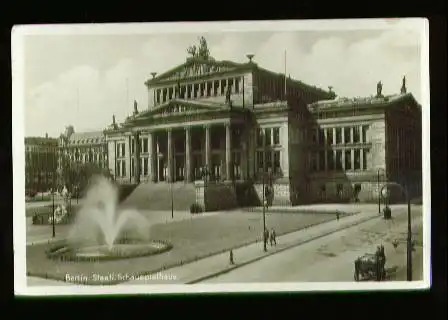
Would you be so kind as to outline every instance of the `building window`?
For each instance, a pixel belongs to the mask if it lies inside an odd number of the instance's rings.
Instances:
[[[143,153],[147,153],[148,151],[148,138],[143,138],[141,144],[141,150]]]
[[[271,136],[272,138],[271,134],[272,132],[270,128],[266,128],[265,131],[265,142],[266,146],[271,146],[272,142],[271,141]]]
[[[143,175],[146,176],[148,175],[148,158],[143,158]]]
[[[258,151],[256,153],[257,168],[257,172],[263,172],[264,168],[264,164],[263,153],[264,152]]]
[[[346,150],[345,153],[345,170],[350,170],[352,169],[351,160],[351,150]]]
[[[273,144],[276,145],[280,145],[280,128],[276,127],[277,128],[273,128]]]
[[[266,164],[267,172],[271,171],[271,173],[273,168],[272,157],[272,153],[270,152],[266,152]]]
[[[324,151],[320,151],[319,154],[319,170],[321,171],[325,171],[325,162],[326,152]]]
[[[353,142],[356,143],[360,143],[360,128],[358,127],[353,127]]]
[[[335,170],[334,161],[334,152],[332,150],[328,150],[330,151],[327,151],[327,160],[328,170]]]
[[[262,128],[258,128],[257,135],[257,146],[259,147],[263,147],[263,130]]]
[[[276,175],[281,173],[280,156],[280,151],[274,151],[274,174],[276,174]]]
[[[362,142],[365,143],[367,142],[367,134],[368,126],[362,126]]]
[[[342,142],[342,128],[336,128],[336,144],[341,144]]]
[[[363,155],[363,165],[362,163],[363,170],[366,170],[367,168],[367,154],[368,156],[367,150],[363,149],[362,151]]]
[[[342,151],[338,151],[340,150],[336,151],[336,170],[342,170]]]
[[[361,167],[360,156],[360,151],[359,149],[355,149],[354,152],[354,170],[359,170],[361,169],[360,165]]]
[[[328,128],[326,129],[327,133],[327,137],[326,144],[328,145],[332,145],[333,143],[333,128]]]
[[[350,127],[345,127],[344,130],[344,142],[345,144],[350,143]]]

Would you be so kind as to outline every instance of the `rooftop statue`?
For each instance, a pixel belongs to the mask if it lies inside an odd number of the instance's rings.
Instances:
[[[377,97],[381,97],[382,95],[382,86],[383,86],[381,82],[381,81],[377,83]]]

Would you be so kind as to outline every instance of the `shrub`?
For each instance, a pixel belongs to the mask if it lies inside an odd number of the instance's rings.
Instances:
[[[203,211],[203,209],[201,205],[197,203],[193,203],[190,207],[190,213],[193,214],[202,213]]]

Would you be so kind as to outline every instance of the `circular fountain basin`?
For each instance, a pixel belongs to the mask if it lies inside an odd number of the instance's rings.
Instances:
[[[106,245],[80,244],[74,245],[66,244],[52,247],[47,253],[47,256],[52,259],[58,259],[66,261],[101,261],[133,258],[160,254],[168,251],[172,248],[171,244],[161,241],[142,241],[133,239],[133,240],[126,239],[126,241],[119,241],[110,248]]]

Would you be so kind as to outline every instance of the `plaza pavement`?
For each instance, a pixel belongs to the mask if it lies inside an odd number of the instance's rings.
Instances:
[[[262,243],[257,243],[234,250],[234,255],[237,266],[229,266],[229,253],[218,254],[189,264],[178,267],[165,270],[164,274],[175,278],[175,280],[147,279],[130,281],[119,285],[191,283],[201,281],[220,273],[228,271],[246,264],[252,263],[263,258],[286,249],[327,236],[342,229],[355,226],[366,221],[374,219],[379,220],[378,209],[376,205],[345,204],[347,205],[336,204],[332,205],[327,204],[323,205],[311,205],[296,207],[286,210],[311,210],[320,211],[324,210],[333,212],[337,210],[349,213],[362,212],[354,215],[342,218],[338,221],[334,220],[300,231],[278,237],[278,246],[274,249],[269,248],[267,253],[263,252],[262,247]],[[62,282],[29,277],[28,280],[29,285],[41,285],[55,283],[69,285]],[[191,219],[209,214],[203,214],[196,216],[186,213],[175,212],[175,217],[174,221],[188,218]],[[154,221],[169,223],[171,218],[167,219],[167,212],[160,212],[154,215]],[[399,208],[403,208],[406,206],[392,206],[393,211]]]
[[[406,281],[406,272],[400,272],[406,267],[406,250],[407,214],[406,210],[402,210],[399,214],[395,213],[395,222],[383,220],[379,218],[370,220],[353,227],[343,230],[290,249],[209,279],[200,283],[252,283],[287,282],[350,282],[354,280],[354,262],[356,258],[367,253],[374,253],[378,245],[383,244],[385,249],[386,257],[386,269],[391,280],[400,281]],[[414,280],[423,280],[422,265],[422,247],[417,240],[414,263]],[[412,224],[414,235],[417,239],[421,235],[422,215],[415,211]],[[399,243],[395,249],[392,243],[396,238]],[[235,257],[237,263],[240,257]]]

